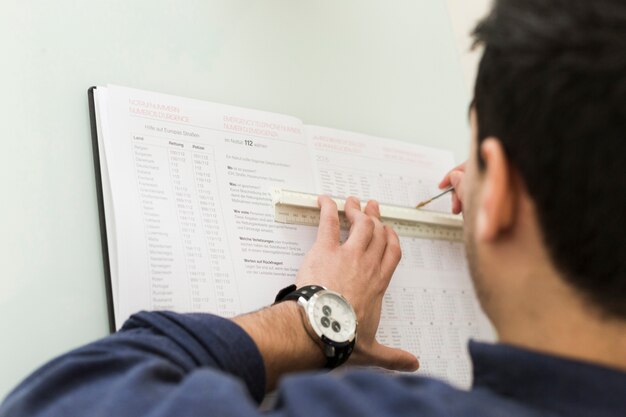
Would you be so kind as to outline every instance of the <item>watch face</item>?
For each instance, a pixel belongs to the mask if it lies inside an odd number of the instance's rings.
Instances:
[[[323,335],[335,342],[342,343],[350,341],[354,336],[356,329],[356,317],[354,311],[348,302],[339,295],[330,291],[321,291],[313,296],[309,301],[308,310],[310,320],[318,335]]]

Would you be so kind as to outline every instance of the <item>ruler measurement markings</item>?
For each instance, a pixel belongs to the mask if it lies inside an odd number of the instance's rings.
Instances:
[[[432,239],[459,241],[463,240],[462,220],[460,216],[405,207],[386,205],[381,205],[381,222],[394,228],[399,235],[404,236]],[[319,209],[317,205],[317,195],[286,190],[274,190],[273,201],[275,205],[275,221],[282,223],[315,226],[319,224]],[[350,226],[343,212],[345,200],[341,198],[332,197],[337,204],[340,216],[340,224],[344,230]]]

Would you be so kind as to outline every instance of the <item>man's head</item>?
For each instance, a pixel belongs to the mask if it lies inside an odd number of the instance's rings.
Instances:
[[[538,288],[535,296],[545,302],[552,296],[577,296],[589,310],[610,319],[626,320],[626,1],[616,0],[497,0],[491,13],[475,30],[476,42],[485,46],[477,77],[472,115],[473,135],[472,153],[468,165],[465,207],[469,261],[483,305],[496,322],[499,314],[514,314],[500,304],[516,294],[533,297],[532,286]],[[550,275],[558,276],[558,282],[546,283]],[[505,275],[507,263],[513,270]]]

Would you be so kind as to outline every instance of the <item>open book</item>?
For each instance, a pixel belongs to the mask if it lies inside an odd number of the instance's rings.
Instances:
[[[114,86],[89,89],[105,266],[112,329],[119,328],[130,315],[140,310],[172,310],[182,312],[210,312],[229,317],[271,304],[278,290],[292,283],[303,257],[316,238],[316,227],[275,223],[271,192],[277,188],[344,196],[353,195],[395,205],[411,206],[437,192],[436,184],[454,162],[451,152],[360,134],[307,125],[294,117]],[[403,256],[386,293],[378,336],[380,342],[408,350],[420,357],[422,374],[441,377],[462,387],[470,382],[470,365],[465,345],[469,338],[490,339],[490,328],[479,307],[471,284],[461,242],[401,237]],[[441,199],[428,208],[448,212],[451,204]]]

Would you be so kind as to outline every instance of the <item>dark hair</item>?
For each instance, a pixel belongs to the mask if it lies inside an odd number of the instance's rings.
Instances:
[[[475,42],[485,47],[478,71],[474,95],[478,124],[478,142],[492,135],[501,141],[509,161],[522,178],[536,207],[544,241],[554,264],[566,280],[606,315],[626,320],[626,0],[496,0],[492,12],[474,29]]]

